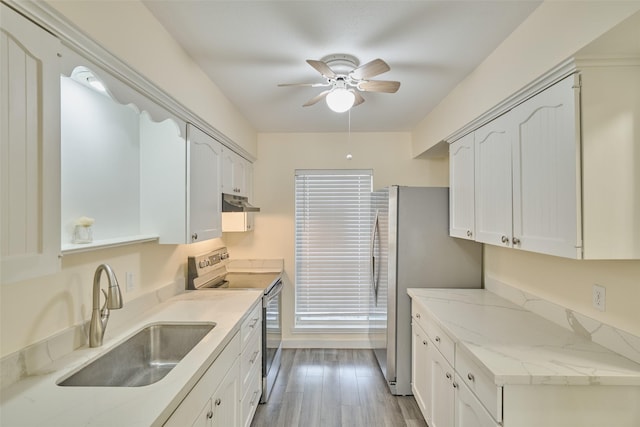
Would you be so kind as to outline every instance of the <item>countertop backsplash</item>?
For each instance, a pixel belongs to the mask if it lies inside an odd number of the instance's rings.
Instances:
[[[493,278],[485,277],[485,288],[501,297],[510,301],[538,315],[578,334],[635,362],[640,364],[640,337],[631,334],[569,309],[543,299],[537,296],[521,290]]]

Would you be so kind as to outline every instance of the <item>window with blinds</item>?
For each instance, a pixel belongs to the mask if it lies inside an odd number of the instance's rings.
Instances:
[[[369,304],[369,249],[371,234],[370,194],[372,190],[372,170],[297,170],[295,177],[295,261],[296,265],[295,292],[295,317],[296,327],[337,328],[353,328],[366,327]]]

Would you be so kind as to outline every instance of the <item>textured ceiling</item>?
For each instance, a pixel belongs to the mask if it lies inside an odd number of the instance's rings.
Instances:
[[[329,54],[344,53],[354,55],[362,64],[379,57],[385,60],[392,69],[374,79],[401,81],[398,93],[363,93],[366,102],[351,110],[351,130],[356,131],[410,131],[461,81],[486,57],[539,5],[540,1],[315,1],[231,1],[151,0],[143,2],[252,125],[259,132],[322,132],[345,131],[348,125],[348,113],[339,114],[330,111],[323,101],[304,109],[301,105],[324,89],[307,87],[277,87],[279,83],[324,82],[323,78],[304,60],[319,59]]]

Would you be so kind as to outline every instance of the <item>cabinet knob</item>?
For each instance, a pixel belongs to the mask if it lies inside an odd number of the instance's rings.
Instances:
[[[221,404],[221,399],[219,398],[218,397],[215,401],[215,405],[218,406],[222,405]]]
[[[454,381],[452,384],[452,385],[454,388],[458,388],[458,384]]]
[[[467,230],[467,237],[472,237],[473,233],[469,230]]]
[[[452,376],[448,371],[446,374],[446,378],[449,379],[453,378],[452,377]]]
[[[436,336],[435,339],[436,342],[439,343],[440,343],[441,339],[439,336]]]
[[[515,237],[513,237],[512,241],[514,246],[515,245],[520,245],[521,242],[520,239],[519,239]]]
[[[210,409],[210,411],[208,411],[206,415],[207,419],[212,419],[213,417],[213,413]]]
[[[424,340],[422,341],[423,345],[427,346],[428,345],[426,340]]]
[[[197,240],[198,238],[198,237],[197,233],[193,233],[192,236],[191,236],[193,240]]]
[[[470,381],[475,381],[475,377],[472,373],[468,373],[468,375],[467,376]]]
[[[422,318],[421,317],[420,313],[416,313],[416,318],[418,319]]]
[[[509,238],[507,236],[503,235],[501,238],[501,242],[507,244],[509,243]]]

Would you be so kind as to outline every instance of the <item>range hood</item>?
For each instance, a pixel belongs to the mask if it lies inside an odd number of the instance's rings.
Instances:
[[[252,206],[248,201],[248,198],[240,196],[223,193],[222,196],[222,212],[259,212],[261,208]]]

